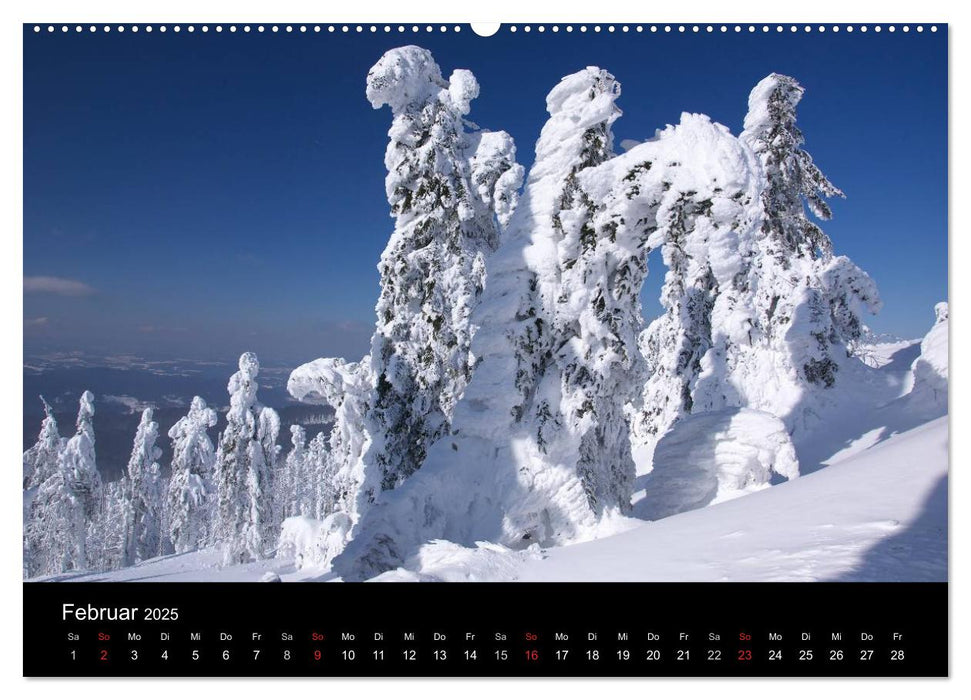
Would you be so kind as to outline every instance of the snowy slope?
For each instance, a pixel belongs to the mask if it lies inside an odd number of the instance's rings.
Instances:
[[[299,580],[290,575],[296,570],[292,560],[271,559],[231,566],[221,567],[223,553],[216,547],[183,554],[161,557],[138,563],[134,566],[105,573],[75,574],[65,574],[38,578],[39,581],[89,581],[162,582],[221,582],[258,581],[269,571],[277,572],[283,580]],[[304,570],[299,578],[319,576],[323,573]]]
[[[906,432],[820,471],[741,498],[652,522],[629,520],[620,525],[628,530],[591,542],[543,550],[536,546],[521,552],[485,543],[474,549],[443,541],[429,544],[402,569],[382,575],[379,580],[666,581],[810,581],[814,580],[939,581],[947,580],[947,417]],[[296,570],[291,559],[269,560],[241,566],[219,568],[219,554],[210,550],[156,559],[118,572],[58,579],[133,581],[258,581],[266,571],[277,571],[283,580],[336,580],[329,571],[310,569]]]
[[[948,426],[946,417],[893,438],[857,456],[788,483],[735,500],[646,524],[611,538],[550,551],[543,560],[528,563],[520,571],[520,580],[736,581],[817,580],[947,580],[947,459]]]

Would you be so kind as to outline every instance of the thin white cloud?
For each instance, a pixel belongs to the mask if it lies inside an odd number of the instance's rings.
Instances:
[[[29,328],[30,327],[40,327],[48,325],[49,320],[48,317],[38,317],[34,318],[24,318],[24,326]]]
[[[23,288],[24,294],[39,294],[43,293],[74,297],[87,296],[95,293],[94,288],[80,281],[64,278],[48,276],[24,276]]]

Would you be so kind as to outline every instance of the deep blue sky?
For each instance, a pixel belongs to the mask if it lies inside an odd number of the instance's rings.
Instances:
[[[383,156],[391,112],[372,110],[363,93],[366,71],[386,49],[412,42],[431,49],[446,76],[456,67],[472,69],[482,88],[469,117],[483,127],[510,131],[528,168],[545,114],[545,96],[561,77],[590,64],[607,68],[621,81],[623,117],[615,123],[616,140],[647,138],[685,111],[704,112],[739,133],[750,88],[772,70],[795,76],[807,89],[799,114],[810,154],[848,199],[833,203],[835,219],[824,226],[839,253],[847,254],[876,279],[886,305],[870,323],[874,330],[920,337],[933,322],[932,305],[947,296],[947,94],[946,30],[935,33],[685,34],[508,33],[480,39],[465,27],[461,34],[189,33],[37,33],[24,28],[24,274],[79,281],[91,289],[41,281],[24,294],[25,352],[74,351],[222,359],[251,348],[270,360],[292,363],[330,354],[360,355],[366,348],[377,292],[376,262],[393,226],[384,196]],[[664,268],[654,260],[645,294],[645,316],[653,317]]]

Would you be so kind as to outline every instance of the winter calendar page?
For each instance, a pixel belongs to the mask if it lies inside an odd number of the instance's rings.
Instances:
[[[947,196],[948,24],[165,24],[25,24],[23,28],[23,516],[24,676],[944,676],[948,674],[949,321]]]

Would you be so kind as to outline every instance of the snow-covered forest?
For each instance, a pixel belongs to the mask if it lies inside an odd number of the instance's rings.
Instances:
[[[302,425],[283,426],[277,411],[259,402],[259,360],[247,351],[229,381],[225,427],[211,440],[218,413],[199,396],[165,437],[145,408],[124,478],[103,484],[97,465],[93,394],[83,393],[74,432],[63,438],[49,405],[37,441],[24,455],[24,577],[83,575],[196,561],[215,571],[289,571],[296,577],[402,580],[500,578],[592,578],[652,577],[835,577],[856,566],[844,549],[826,549],[808,529],[842,524],[815,521],[871,498],[874,513],[884,505],[906,520],[920,505],[899,495],[946,473],[948,362],[948,304],[928,310],[928,333],[922,341],[879,342],[865,324],[882,307],[876,284],[824,232],[831,198],[845,196],[814,163],[796,119],[804,91],[795,78],[772,73],[752,88],[740,135],[702,114],[688,114],[642,141],[616,149],[611,125],[621,117],[621,84],[608,70],[591,66],[564,78],[545,97],[548,115],[527,174],[509,133],[481,129],[469,119],[480,87],[470,70],[456,69],[446,79],[428,50],[409,45],[386,52],[367,74],[365,95],[374,109],[389,109],[386,192],[394,229],[378,264],[380,288],[370,352],[362,358],[319,358],[293,370],[287,387],[293,399],[334,409],[332,426],[309,441]],[[762,570],[671,567],[687,555],[718,558],[712,539],[736,533],[746,523],[758,523],[754,551],[775,551],[784,536],[792,558]],[[648,273],[664,275],[661,316],[644,319],[639,296]],[[947,575],[945,530],[924,551],[938,552],[915,577]],[[859,525],[867,547],[897,533],[895,527],[867,531]],[[856,459],[867,481],[853,483],[839,466]],[[831,557],[844,565],[806,569],[804,559]],[[931,464],[915,467],[898,457],[923,451]],[[171,464],[160,465],[160,440],[171,440]],[[664,268],[648,270],[649,255],[657,249]],[[718,505],[744,496],[751,509]],[[892,567],[861,576],[900,576]]]

